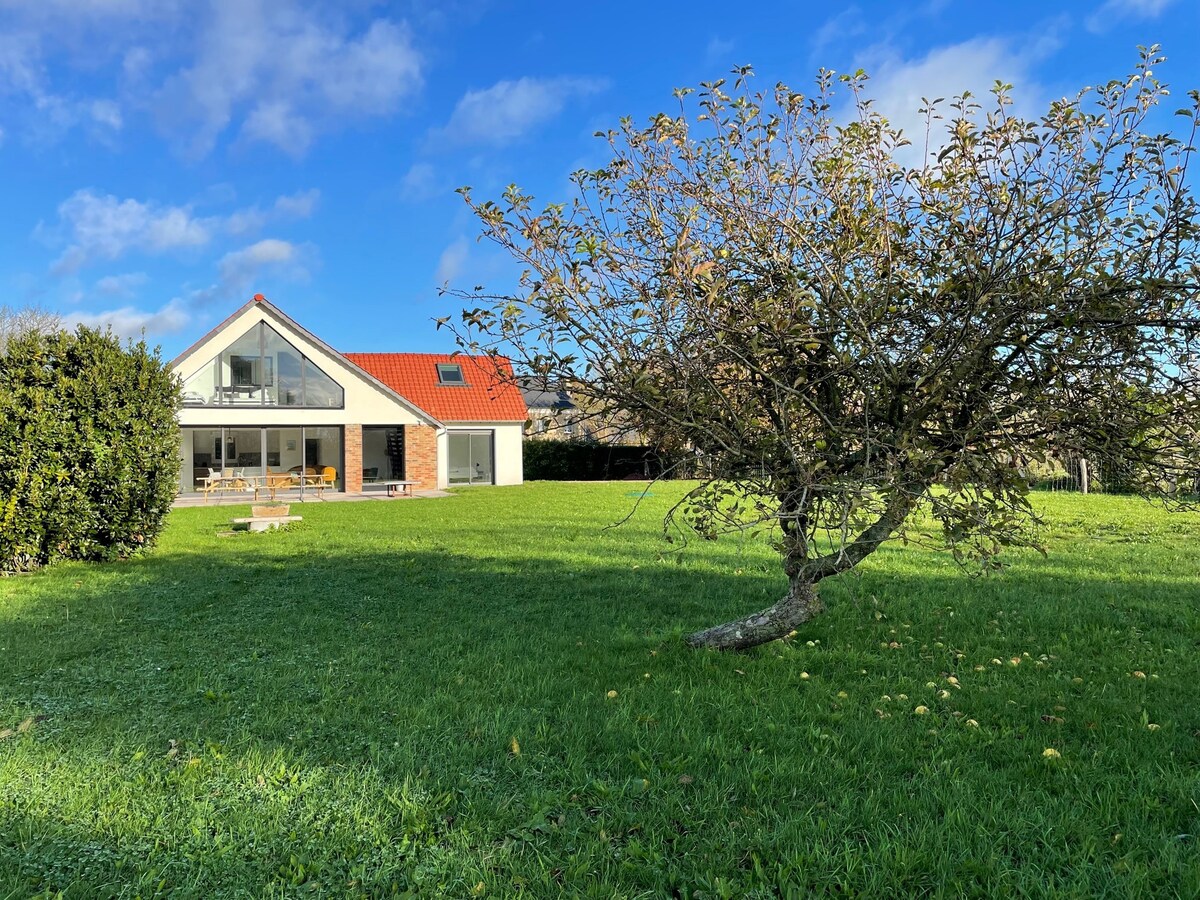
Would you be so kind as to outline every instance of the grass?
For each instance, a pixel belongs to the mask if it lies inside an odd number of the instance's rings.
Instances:
[[[630,507],[629,485],[536,485],[472,490],[442,501],[304,505],[304,523],[285,532],[220,537],[235,508],[179,510],[150,558],[103,566],[66,565],[0,583],[0,728],[16,732],[0,742],[0,895],[231,897],[331,896],[728,897],[887,896],[1200,897],[1200,515],[1168,515],[1132,499],[1054,495],[1037,498],[1051,525],[1049,557],[1018,553],[1001,577],[969,578],[941,556],[899,547],[879,552],[855,575],[825,585],[831,609],[791,641],[737,656],[687,651],[681,634],[765,606],[784,590],[769,550],[735,541],[693,544],[681,558],[660,555],[659,518],[681,489],[658,484],[628,526],[601,530]]]

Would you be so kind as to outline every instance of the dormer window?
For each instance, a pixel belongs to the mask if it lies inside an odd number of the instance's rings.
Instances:
[[[466,384],[461,365],[457,364],[437,364],[437,372],[440,385],[463,386]]]

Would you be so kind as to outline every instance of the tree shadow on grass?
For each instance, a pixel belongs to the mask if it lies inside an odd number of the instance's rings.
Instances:
[[[1114,793],[1136,801],[1161,795],[1197,754],[1187,726],[1196,616],[1192,583],[1183,579],[1132,585],[1026,565],[995,578],[970,579],[930,562],[923,575],[898,571],[887,553],[855,578],[827,587],[832,609],[791,642],[740,655],[696,654],[679,646],[680,633],[767,605],[782,588],[782,579],[761,565],[738,572],[735,555],[701,565],[654,562],[631,554],[581,562],[549,553],[486,557],[450,551],[318,552],[301,531],[102,567],[73,567],[24,580],[22,603],[0,623],[0,711],[15,722],[30,714],[50,717],[0,748],[0,825],[0,884],[45,888],[79,882],[81,895],[158,879],[196,896],[231,884],[253,894],[297,884],[373,893],[394,885],[455,895],[481,882],[528,880],[535,895],[571,881],[569,859],[607,883],[656,892],[698,883],[689,855],[732,884],[821,884],[801,877],[747,873],[738,861],[749,845],[771,858],[826,853],[829,878],[866,890],[915,888],[930,870],[880,876],[843,868],[846,843],[864,831],[877,872],[888,857],[884,835],[917,854],[942,816],[969,802],[975,780],[992,792],[975,832],[962,833],[956,858],[988,854],[1005,806],[1021,802],[1043,810],[1013,826],[1019,838],[1051,826],[1096,839],[1084,808]],[[1128,676],[1149,658],[1166,677],[1156,688],[1157,715],[1181,720],[1167,763],[1150,764],[1106,724],[1133,717],[1145,685]],[[1026,758],[1053,739],[1120,763],[1103,784],[1057,784]],[[981,757],[956,719],[919,691],[952,671],[982,690],[954,698],[1001,742]],[[1190,826],[1182,801],[1158,807],[1144,837],[1151,860],[1170,873],[1177,863],[1155,840]],[[1039,869],[1084,879],[1091,862],[1065,852],[1038,860]],[[978,876],[986,887],[1034,864],[996,858]],[[613,851],[613,834],[661,850],[638,858]],[[796,796],[841,812],[796,820]],[[1040,718],[1068,702],[1069,720],[1046,734]],[[961,777],[950,784],[928,758],[951,758]],[[730,825],[730,803],[753,811],[743,832]],[[936,710],[929,721],[907,715],[918,696]],[[879,698],[903,693],[912,699],[903,709]]]
[[[688,653],[675,646],[684,632],[764,607],[783,590],[783,578],[761,569],[723,573],[664,562],[644,566],[624,560],[569,564],[549,556],[502,561],[446,551],[295,556],[286,545],[230,545],[221,555],[170,553],[105,567],[74,567],[74,581],[52,572],[26,580],[34,596],[0,623],[0,677],[8,697],[42,698],[103,712],[107,723],[136,730],[143,716],[159,721],[210,691],[221,697],[232,692],[291,700],[311,696],[314,685],[361,678],[396,689],[397,707],[421,706],[429,695],[406,693],[404,686],[434,688],[468,704],[481,691],[527,690],[529,702],[543,703],[566,688],[595,690],[615,667],[666,649],[683,668],[728,667],[730,658]],[[1086,635],[1090,654],[1103,634],[1182,651],[1195,647],[1187,624],[1198,616],[1192,579],[1160,579],[1133,584],[1062,572],[1037,560],[998,576],[971,579],[944,565],[921,575],[895,572],[881,553],[881,564],[824,585],[832,610],[805,627],[799,640],[821,638],[867,654],[886,639],[952,651],[1003,643],[1064,650]],[[272,715],[266,735],[279,736]]]

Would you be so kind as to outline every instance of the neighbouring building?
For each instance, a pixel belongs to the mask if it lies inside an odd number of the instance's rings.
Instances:
[[[583,414],[568,392],[559,385],[547,383],[537,378],[522,377],[517,380],[528,410],[528,419],[525,425],[525,436],[529,438],[565,439],[580,436]]]
[[[640,445],[645,442],[641,432],[630,424],[623,415],[597,415],[582,407],[570,391],[561,384],[529,376],[518,376],[516,380],[528,410],[528,419],[525,424],[525,438],[560,440],[579,439],[614,445]]]
[[[391,353],[339,353],[258,294],[251,300],[174,360],[171,365],[183,380],[183,405],[179,417],[182,435],[180,492],[194,492],[211,470],[235,470],[248,476],[334,468],[337,490],[358,494],[388,480],[413,480],[418,490],[470,484],[512,485],[522,483],[522,432],[528,413],[508,360],[457,354]]]

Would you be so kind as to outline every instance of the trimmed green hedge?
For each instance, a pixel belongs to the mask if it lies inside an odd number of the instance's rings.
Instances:
[[[124,347],[114,335],[82,327],[75,333],[32,334],[11,341],[0,359],[0,572],[26,571],[60,559],[103,560],[124,557],[154,545],[177,491],[179,471],[178,379],[144,341]]]
[[[650,447],[611,445],[576,439],[571,440],[527,439],[524,443],[524,480],[559,480],[592,481],[644,478],[655,478],[670,470],[677,460]],[[680,473],[671,470],[671,477],[683,477]]]

